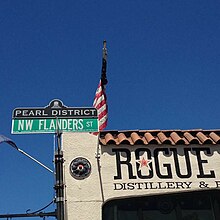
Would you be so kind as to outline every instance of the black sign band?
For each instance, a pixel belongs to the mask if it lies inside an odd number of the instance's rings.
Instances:
[[[69,107],[63,105],[62,101],[58,100],[52,100],[49,104],[49,105],[43,108],[17,108],[13,110],[13,119],[18,118],[97,118],[97,109],[95,108],[91,108],[79,107],[81,108]]]

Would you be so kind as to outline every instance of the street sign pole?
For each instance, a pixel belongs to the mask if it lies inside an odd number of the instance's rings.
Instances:
[[[55,163],[56,179],[55,186],[54,186],[56,193],[56,199],[55,201],[57,205],[57,209],[56,212],[57,216],[57,220],[64,220],[64,191],[63,172],[63,162],[64,164],[63,153],[61,147],[61,136],[62,134],[58,131],[56,135],[57,135],[57,149],[55,155]]]
[[[47,106],[39,108],[17,108],[13,110],[12,121],[12,127],[11,134],[26,134],[33,133],[37,134],[42,133],[56,133],[57,148],[55,154],[55,182],[54,188],[56,193],[56,197],[55,201],[57,206],[55,215],[58,220],[65,220],[64,197],[64,190],[63,163],[64,163],[63,154],[61,146],[61,140],[62,132],[98,132],[99,128],[98,113],[96,108],[92,107],[69,107],[65,106],[61,100],[55,99],[50,102]]]

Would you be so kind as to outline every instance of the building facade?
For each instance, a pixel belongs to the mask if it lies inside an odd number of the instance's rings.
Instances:
[[[69,220],[85,220],[151,220],[155,219],[172,220],[216,220],[220,218],[220,130],[173,130],[169,131],[155,130],[150,131],[109,131],[101,132],[99,137],[89,133],[64,133],[62,141],[64,160],[65,200],[66,215]]]

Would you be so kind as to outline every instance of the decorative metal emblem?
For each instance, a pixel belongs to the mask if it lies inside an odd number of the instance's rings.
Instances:
[[[70,172],[73,177],[77,179],[82,179],[86,178],[90,175],[91,171],[91,165],[89,161],[85,158],[81,157],[77,157],[79,158],[76,158],[71,162],[70,167]]]

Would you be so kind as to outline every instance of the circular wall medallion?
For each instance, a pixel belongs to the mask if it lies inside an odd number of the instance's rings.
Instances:
[[[73,177],[77,179],[82,179],[86,178],[90,175],[91,171],[91,165],[89,161],[85,158],[81,157],[77,157],[79,158],[76,158],[71,162],[70,167],[70,172]]]

